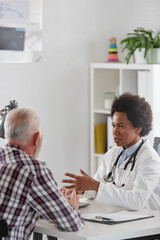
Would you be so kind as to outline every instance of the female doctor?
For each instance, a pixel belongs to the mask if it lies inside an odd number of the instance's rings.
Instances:
[[[137,95],[133,95],[129,93],[123,93],[120,97],[116,97],[113,102],[111,112],[113,131],[113,135],[116,146],[107,151],[103,158],[103,162],[99,167],[93,179],[81,169],[80,170],[81,176],[69,173],[65,173],[65,176],[71,177],[71,179],[63,179],[62,183],[70,183],[70,185],[65,188],[76,188],[77,192],[81,192],[85,191],[90,197],[94,197],[96,201],[134,210],[139,210],[145,208],[156,210],[160,210],[160,160],[159,156],[154,149],[150,146],[149,141],[142,138],[144,136],[148,134],[152,128],[152,113],[150,105],[146,102],[144,98],[141,98]]]

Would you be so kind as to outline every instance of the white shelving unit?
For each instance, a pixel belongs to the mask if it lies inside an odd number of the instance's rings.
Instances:
[[[152,109],[153,115],[153,128],[151,132],[148,137],[152,146],[153,140],[155,136],[160,136],[160,105],[159,107],[160,99],[160,65],[151,65],[147,64],[143,65],[139,64],[112,63],[91,63],[90,66],[90,173],[92,177],[96,171],[98,166],[101,161],[103,154],[97,154],[95,151],[95,125],[101,123],[106,123],[108,118],[110,111],[104,109],[104,100],[105,92],[115,92],[115,95],[119,95],[125,92],[130,92],[134,94],[137,94],[146,99],[150,104]],[[111,121],[108,125],[109,130],[107,137],[108,143],[108,148],[113,147],[113,141],[111,131]]]

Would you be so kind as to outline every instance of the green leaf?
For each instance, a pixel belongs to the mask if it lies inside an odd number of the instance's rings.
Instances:
[[[138,28],[133,30],[133,33],[127,33],[127,37],[121,40],[120,43],[123,47],[122,48],[122,53],[124,50],[128,50],[128,54],[126,55],[125,60],[129,63],[131,57],[134,53],[136,49],[142,50],[140,49],[145,48],[144,58],[145,56],[146,58],[148,50],[151,48],[160,48],[160,29],[156,34],[152,31],[154,30],[145,30],[144,28],[140,27]]]

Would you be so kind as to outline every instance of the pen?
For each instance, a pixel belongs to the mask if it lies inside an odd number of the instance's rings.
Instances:
[[[104,220],[112,220],[112,219],[100,216],[95,216],[95,218],[96,218],[103,221]]]

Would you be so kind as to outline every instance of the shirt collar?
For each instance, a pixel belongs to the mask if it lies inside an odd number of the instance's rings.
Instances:
[[[11,144],[8,143],[4,146],[14,148],[24,151],[23,150],[20,146],[13,144]]]
[[[127,158],[133,154],[138,148],[142,142],[142,139],[140,139],[137,143],[126,149],[123,147],[122,148],[122,152],[124,149],[127,157]]]

